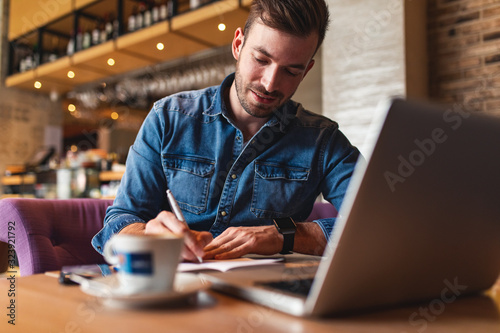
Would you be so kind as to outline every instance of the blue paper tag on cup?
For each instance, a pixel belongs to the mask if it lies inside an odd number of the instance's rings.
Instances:
[[[134,274],[153,275],[153,259],[151,253],[119,253],[120,269],[121,270],[129,274]]]

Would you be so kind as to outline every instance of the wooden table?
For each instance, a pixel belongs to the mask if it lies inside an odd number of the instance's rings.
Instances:
[[[289,333],[308,332],[421,332],[500,332],[500,317],[497,305],[500,305],[500,281],[484,296],[462,298],[444,306],[438,302],[407,306],[381,311],[365,313],[341,318],[310,319],[298,318],[211,291],[203,292],[181,304],[145,309],[117,309],[104,306],[99,299],[83,293],[78,286],[61,286],[54,277],[43,275],[34,275],[14,279],[15,298],[9,297],[10,281],[6,279],[0,280],[0,332],[158,332],[215,332],[219,333],[230,332],[245,333],[260,332],[284,332]],[[15,300],[15,326],[9,324],[9,306],[11,299]]]

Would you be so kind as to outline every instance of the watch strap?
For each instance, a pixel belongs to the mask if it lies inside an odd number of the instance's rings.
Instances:
[[[292,253],[294,245],[295,231],[290,232],[282,233],[283,235],[283,247],[281,251],[280,250],[280,254],[288,254]]]
[[[294,221],[290,216],[285,218],[279,218],[273,219],[275,225],[278,232],[283,235],[283,243],[282,250],[278,253],[283,254],[288,254],[292,253],[294,246],[294,240],[297,227]]]

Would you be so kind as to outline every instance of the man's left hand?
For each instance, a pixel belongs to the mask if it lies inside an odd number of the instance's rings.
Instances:
[[[283,244],[283,236],[278,232],[274,226],[256,226],[254,227],[230,227],[217,237],[204,248],[204,259],[229,259],[238,258],[249,253],[265,255],[271,255],[281,251]]]

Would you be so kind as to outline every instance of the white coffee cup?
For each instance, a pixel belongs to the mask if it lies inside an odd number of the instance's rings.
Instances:
[[[115,234],[105,245],[103,253],[107,262],[118,267],[118,279],[120,283],[119,290],[124,293],[157,292],[164,292],[172,290],[178,264],[180,260],[184,241],[182,236],[170,234],[152,235],[141,235]]]

